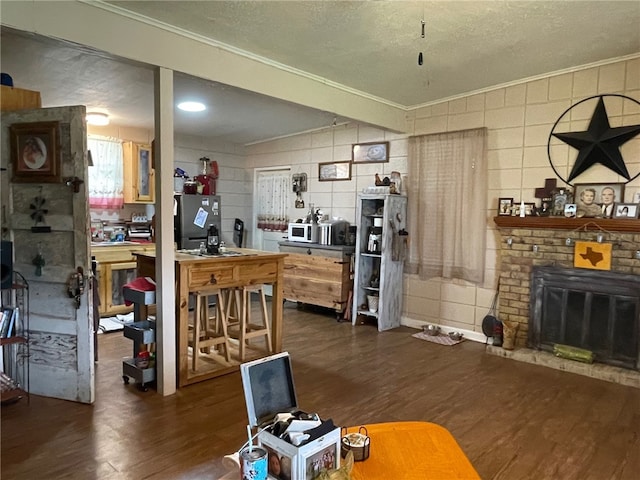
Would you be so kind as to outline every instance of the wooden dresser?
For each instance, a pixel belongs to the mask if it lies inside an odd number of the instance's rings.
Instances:
[[[342,320],[347,312],[349,300],[352,289],[352,257],[356,247],[342,245],[336,246],[291,242],[279,242],[281,252],[290,254],[285,258],[284,281],[284,299],[335,309],[338,320]]]

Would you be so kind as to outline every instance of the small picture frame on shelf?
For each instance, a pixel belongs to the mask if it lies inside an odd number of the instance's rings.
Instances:
[[[511,215],[511,211],[513,206],[513,198],[501,197],[498,201],[498,215],[502,215],[507,216]]]
[[[572,203],[566,203],[564,207],[564,216],[567,218],[575,218],[576,216],[577,207],[576,204]]]
[[[639,208],[640,204],[636,203],[616,203],[614,209],[613,219],[638,219]]]
[[[525,205],[525,216],[534,216],[536,212],[536,207],[534,202],[525,202],[524,207]]]

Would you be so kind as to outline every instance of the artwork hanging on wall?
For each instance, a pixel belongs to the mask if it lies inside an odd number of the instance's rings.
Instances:
[[[370,143],[352,144],[352,161],[355,163],[381,163],[389,161],[389,142],[374,142]]]
[[[13,171],[12,181],[26,183],[57,183],[61,182],[59,142],[59,122],[40,122],[34,123],[14,124],[10,126],[11,148],[11,155]]]
[[[611,270],[612,244],[610,243],[604,243],[581,241],[576,241],[574,252],[574,267],[601,270]]]
[[[347,180],[351,180],[351,162],[347,161],[343,162],[337,162],[319,163],[319,181],[326,181]]]

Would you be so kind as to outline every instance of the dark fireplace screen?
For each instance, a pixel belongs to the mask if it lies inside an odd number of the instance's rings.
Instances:
[[[569,345],[589,350],[595,353],[597,362],[638,370],[640,365],[639,331],[640,327],[640,276],[612,272],[554,267],[534,267],[532,275],[531,296],[531,312],[529,322],[529,347],[551,351],[555,343]]]

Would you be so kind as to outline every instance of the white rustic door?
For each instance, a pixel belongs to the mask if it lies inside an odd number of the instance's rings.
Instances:
[[[88,275],[91,271],[88,204],[86,180],[87,176],[85,108],[76,106],[9,112],[3,112],[1,117],[2,141],[2,167],[7,168],[2,177],[2,212],[3,238],[14,242],[14,268],[26,278],[29,286],[29,362],[30,370],[29,391],[33,394],[87,403],[94,402],[94,355],[92,301],[91,283]],[[59,141],[51,160],[59,163],[60,178],[53,182],[42,181],[37,178],[27,183],[14,181],[10,143],[11,133],[10,126],[17,124],[43,124],[53,125]],[[80,272],[85,288],[75,299],[69,296],[68,281],[74,272]],[[40,233],[32,231],[34,226],[50,227],[50,231]],[[38,224],[32,215],[38,207],[43,212]],[[41,272],[33,263],[41,263]]]

